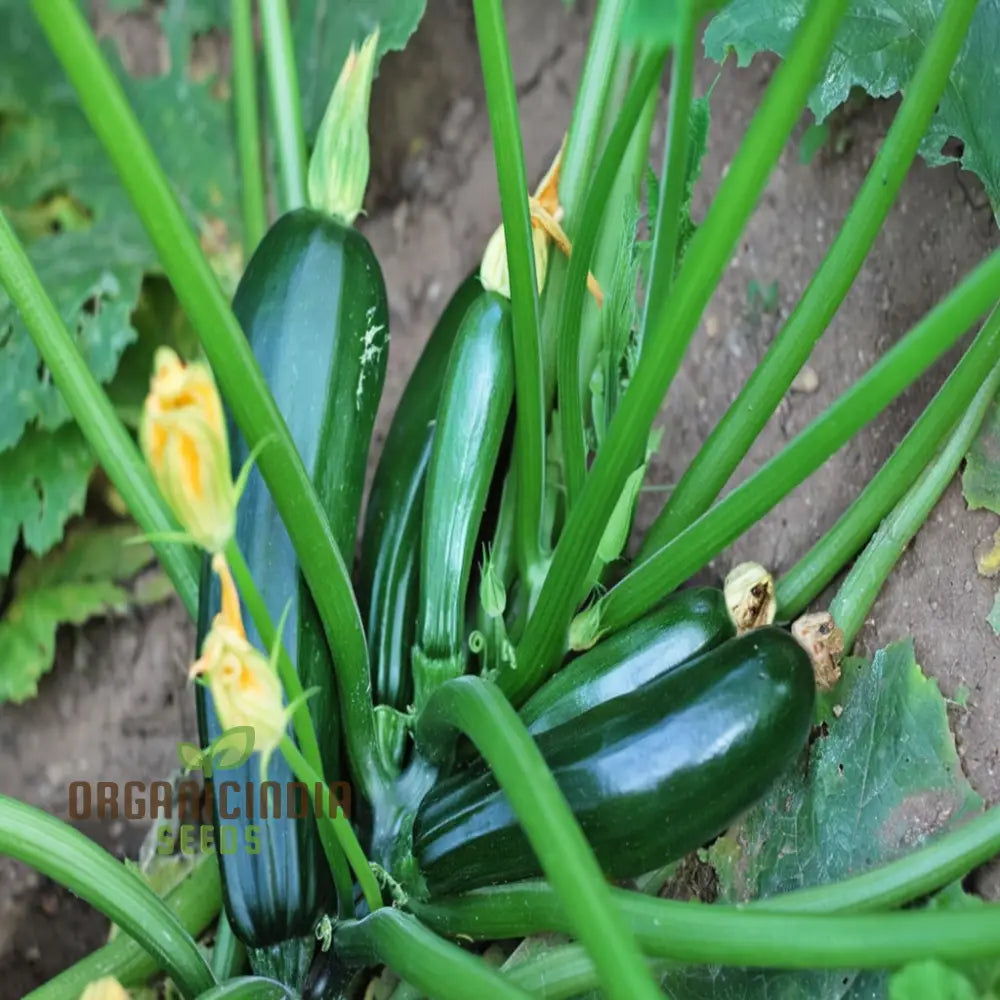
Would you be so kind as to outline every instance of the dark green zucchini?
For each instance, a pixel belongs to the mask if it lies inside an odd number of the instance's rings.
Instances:
[[[608,878],[632,877],[679,858],[719,833],[766,790],[800,753],[810,731],[815,692],[812,668],[807,654],[787,632],[771,627],[750,632],[689,660],[637,690],[617,697],[538,737],[538,745]],[[413,853],[427,892],[439,896],[540,875],[536,858],[508,802],[491,774],[458,774],[434,787],[424,798],[414,820]]]
[[[393,417],[374,477],[366,512],[362,536],[357,590],[368,641],[376,703],[405,710],[413,694],[409,667],[411,648],[414,642],[419,586],[419,546],[426,472],[430,457],[436,415],[450,351],[467,308],[483,292],[477,275],[472,275],[459,286],[445,308],[412,373]]]
[[[482,292],[466,310],[450,355],[439,405],[426,483],[420,549],[420,578],[416,643],[412,651],[415,700],[418,711],[435,686],[464,672],[466,659],[465,620],[466,595],[476,550],[476,542],[513,397],[514,373],[509,301],[494,293]]]
[[[565,666],[540,688],[520,710],[521,717],[533,735],[537,736],[613,698],[651,682],[688,659],[716,646],[733,636],[734,630],[722,591],[710,588],[691,588],[673,594],[655,610],[627,628],[610,636]]]
[[[286,214],[271,227],[250,260],[232,304],[313,481],[345,559],[352,558],[367,453],[385,371],[388,313],[383,278],[372,250],[362,235],[313,210],[303,209]],[[311,955],[313,925],[321,913],[332,909],[332,888],[312,819],[244,817],[223,822],[238,828],[242,846],[248,824],[257,826],[260,851],[252,855],[242,848],[220,857],[226,911],[233,929],[269,971],[302,969]],[[306,689],[317,689],[308,703],[320,745],[327,779],[334,782],[340,774],[338,709],[332,664],[319,618],[302,578],[291,543],[259,472],[254,469],[238,507],[236,538],[275,622],[290,602],[283,641]],[[220,730],[206,688],[199,688],[201,739],[213,740]],[[260,783],[259,760],[256,755],[246,764],[225,774],[227,781]],[[270,759],[268,778],[284,783],[294,780],[281,755]],[[203,625],[218,605],[218,587],[202,587]],[[231,431],[234,471],[246,460],[248,448],[234,427]],[[248,620],[248,637],[260,646],[259,638]]]

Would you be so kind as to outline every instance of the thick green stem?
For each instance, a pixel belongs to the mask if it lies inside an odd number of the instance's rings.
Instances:
[[[567,509],[572,509],[586,476],[586,451],[580,366],[581,311],[586,293],[586,279],[609,197],[634,131],[662,71],[663,53],[653,53],[645,58],[615,124],[588,191],[580,227],[576,235],[565,284],[557,329],[557,364],[559,411],[561,422]]]
[[[1000,250],[985,261],[846,392],[780,452],[688,528],[632,570],[597,602],[598,610],[589,612],[599,617],[601,631],[615,631],[641,616],[743,533],[821,465],[956,342],[968,327],[995,303],[1000,283]],[[992,367],[1000,350],[1000,331],[991,328],[970,347],[970,366],[983,371]]]
[[[543,391],[538,295],[523,148],[518,116],[516,93],[501,2],[497,0],[474,0],[473,7],[494,148],[509,272],[515,367],[515,460],[517,464],[517,543],[519,570],[523,580],[532,581],[540,565],[540,532],[544,487],[545,455],[545,409]]]
[[[885,519],[846,577],[830,608],[835,621],[844,633],[845,648],[850,649],[881,589],[899,558],[926,519],[954,476],[970,447],[1000,384],[1000,364],[996,364],[988,374],[972,403],[938,456]]]
[[[989,904],[966,911],[916,911],[838,916],[774,912],[763,906],[740,907],[677,902],[614,889],[615,900],[633,930],[645,956],[687,963],[782,969],[888,968],[923,959],[958,962],[1000,956],[1000,904]],[[545,883],[523,883],[431,904],[412,904],[420,919],[439,933],[481,940],[521,936],[549,931],[573,934],[573,917]]]
[[[256,976],[248,976],[233,979],[210,990],[201,995],[197,1000],[295,1000],[299,995],[289,987],[275,980]]]
[[[280,182],[279,187],[281,209],[287,211],[306,205],[306,151],[299,89],[287,0],[265,0],[259,5],[270,101],[275,133]]]
[[[0,281],[20,315],[73,416],[107,474],[123,498],[130,512],[145,532],[153,536],[178,532],[178,527],[157,489],[137,447],[116,414],[113,405],[90,371],[84,358],[45,290],[5,215],[0,211]],[[166,542],[153,541],[153,548],[192,618],[197,614],[199,569],[196,554],[189,548]]]
[[[497,687],[479,678],[467,676],[446,683],[435,691],[417,722],[417,743],[428,748],[451,744],[459,732],[468,736],[488,763],[504,791],[546,875],[572,919],[573,931],[595,960],[605,993],[612,999],[631,1000],[660,996],[645,968],[635,942],[622,923],[599,865],[532,737]]]
[[[240,170],[241,196],[245,249],[248,254],[257,246],[267,227],[267,209],[262,164],[262,154],[256,68],[256,54],[254,42],[252,16],[252,0],[231,0],[231,37],[233,72],[233,99]]]
[[[693,79],[695,16],[693,0],[677,4],[677,38],[672,57],[668,120],[660,187],[660,199],[654,227],[652,265],[647,287],[639,344],[644,343],[651,319],[657,314],[672,286],[676,265],[682,206],[687,179],[688,155]]]
[[[281,751],[297,779],[312,789],[322,786],[322,795],[326,810],[316,817],[321,842],[341,897],[351,900],[350,880],[344,872],[344,857],[353,871],[370,910],[374,911],[382,906],[381,893],[367,858],[357,839],[353,828],[340,806],[336,806],[334,815],[327,814],[335,801],[320,771],[313,768],[292,741],[286,735],[281,742]]]
[[[689,525],[711,505],[773,413],[848,292],[886,218],[949,79],[950,68],[962,44],[976,4],[975,0],[948,0],[895,118],[837,237],[795,309],[738,396],[699,451],[645,537],[639,559],[646,558]]]
[[[88,983],[112,975],[125,987],[140,986],[162,967],[140,944],[123,930],[107,943],[66,969],[26,996],[23,1000],[77,1000]],[[221,908],[221,884],[217,859],[207,854],[199,859],[183,880],[165,895],[164,902],[192,937],[196,938],[205,930]],[[216,967],[213,954],[212,970],[217,979],[223,978]]]
[[[596,966],[584,948],[574,943],[548,948],[508,968],[503,969],[505,977],[511,982],[527,990],[532,996],[545,1000],[565,1000],[590,994],[600,988],[600,981]],[[665,963],[646,960],[652,975],[656,976],[657,968]]]
[[[197,331],[232,413],[251,450],[268,438],[257,463],[283,520],[320,614],[336,667],[348,754],[361,794],[370,799],[388,783],[375,753],[374,724],[367,646],[348,571],[313,486],[260,369],[166,177],[78,6],[70,0],[33,0],[33,10],[77,92],[86,116],[112,161],[189,319]]]
[[[224,982],[238,975],[246,966],[247,955],[245,946],[234,933],[224,910],[219,916],[212,950],[211,965],[213,973],[220,982]]]
[[[64,886],[108,917],[139,943],[170,976],[184,997],[194,998],[216,984],[212,972],[194,940],[177,915],[149,887],[145,882],[95,843],[69,825],[35,808],[0,794],[0,854],[6,854],[30,866]]]
[[[629,0],[600,0],[595,13],[586,57],[578,88],[565,149],[559,184],[559,198],[565,213],[565,227],[572,236],[576,232],[578,220],[585,215],[584,198],[589,187],[593,164],[596,156],[619,48],[620,24]]]
[[[616,413],[577,504],[566,523],[542,589],[517,652],[517,667],[501,674],[501,685],[515,703],[524,699],[556,665],[565,647],[568,626],[578,598],[579,581],[585,579],[606,525],[627,478],[640,462],[651,425],[675,374],[701,314],[726,265],[741,232],[816,79],[824,65],[847,0],[821,0],[811,5],[794,41],[789,58],[779,66],[705,220],[691,244],[674,289],[653,315],[642,361]]]
[[[777,582],[778,619],[790,619],[801,613],[869,539],[881,520],[912,485],[947,432],[952,429],[969,406],[983,380],[982,368],[974,368],[968,351],[889,458],[830,530],[789,570]],[[1000,310],[995,309],[978,336],[987,336],[990,327],[1000,326]]]
[[[509,983],[483,960],[432,933],[411,916],[386,907],[359,922],[348,922],[338,925],[334,938],[334,947],[345,960],[368,965],[385,964],[404,980],[435,1000],[467,1000],[471,997],[481,1000],[529,1000],[530,994]]]

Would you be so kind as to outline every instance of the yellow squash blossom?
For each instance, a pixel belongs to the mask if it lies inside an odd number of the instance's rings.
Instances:
[[[105,977],[89,984],[80,996],[80,1000],[129,1000],[129,994],[114,977]]]
[[[213,560],[213,568],[219,577],[222,591],[221,610],[216,616],[202,646],[201,657],[191,666],[190,677],[203,677],[211,692],[216,713],[223,728],[230,729],[239,726],[251,726],[254,731],[254,750],[261,752],[266,761],[278,746],[284,734],[288,720],[288,711],[283,703],[282,685],[272,663],[248,641],[241,616],[238,594],[224,557],[217,554]]]
[[[568,258],[572,251],[571,243],[561,226],[563,210],[558,200],[558,187],[565,141],[560,147],[555,159],[533,195],[529,196],[529,208],[538,292],[542,292],[547,274],[550,246],[553,242]],[[510,298],[510,286],[504,226],[500,225],[491,237],[484,254],[481,270],[481,278],[484,288]],[[593,274],[588,272],[587,280],[588,288],[599,306],[603,304],[603,294]]]
[[[235,527],[236,491],[232,480],[228,442],[221,401],[210,371],[203,363],[184,364],[171,349],[162,346],[156,353],[149,393],[145,402],[140,429],[141,446],[158,485],[172,511],[195,542],[209,552],[220,552],[232,537]]]

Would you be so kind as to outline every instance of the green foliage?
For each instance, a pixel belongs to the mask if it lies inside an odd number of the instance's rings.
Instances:
[[[293,35],[299,79],[303,117],[309,139],[315,135],[335,82],[352,43],[360,44],[377,26],[380,30],[377,54],[378,61],[388,51],[402,49],[420,21],[426,5],[426,0],[298,0],[293,21]]]
[[[800,140],[799,149],[799,162],[803,164],[809,164],[817,154],[826,144],[829,138],[830,132],[828,123],[814,123],[806,128]]]
[[[889,985],[889,1000],[983,1000],[982,996],[962,974],[936,961],[925,961],[911,964],[896,972],[891,978]]]
[[[0,703],[9,700],[20,702],[36,694],[38,678],[51,669],[54,657],[56,629],[63,623],[80,624],[99,614],[122,611],[131,603],[146,603],[162,599],[169,590],[161,580],[130,590],[123,586],[151,561],[151,549],[145,544],[124,544],[136,535],[136,526],[130,523],[104,527],[79,526],[61,546],[41,558],[28,558],[20,568],[13,582],[13,597],[0,624]]]
[[[963,493],[970,509],[987,509],[1000,515],[1000,407],[995,400],[990,408],[973,444],[968,453],[962,479]]]
[[[832,693],[819,699],[815,737],[796,770],[777,783],[768,796],[708,851],[708,859],[716,869],[721,901],[739,902],[853,875],[912,851],[932,832],[955,825],[981,809],[982,803],[962,774],[947,720],[946,705],[934,681],[926,677],[916,663],[912,643],[902,641],[877,652],[871,662],[856,657],[845,661],[843,680]],[[852,971],[815,973],[691,969],[668,973],[667,982],[676,1000],[759,1000],[860,998],[882,995],[884,974]]]
[[[809,105],[819,123],[847,98],[853,86],[859,86],[875,97],[890,97],[906,87],[941,13],[945,0],[852,0],[847,16],[842,21],[826,72],[810,98]],[[1000,0],[980,0],[966,39],[952,70],[950,80],[920,148],[923,156],[933,166],[960,159],[962,167],[975,173],[982,181],[996,213],[1000,214],[1000,105],[995,98],[1000,81],[996,52],[1000,43]],[[707,55],[722,63],[730,49],[735,51],[739,65],[746,65],[756,52],[773,51],[784,56],[806,8],[800,0],[735,0],[712,20],[703,38]],[[944,154],[941,149],[951,136],[965,144],[960,158]]]
[[[105,384],[114,378],[123,352],[137,338],[133,315],[145,273],[157,268],[156,257],[104,153],[90,129],[27,4],[17,0],[0,0],[0,118],[4,123],[0,157],[0,201],[29,249],[32,262],[96,377]],[[112,52],[130,99],[225,284],[234,282],[241,267],[235,157],[232,149],[227,92],[211,67],[192,62],[192,36],[214,23],[215,3],[189,4],[171,0],[159,14],[170,64],[163,74],[132,79]],[[69,414],[27,331],[6,296],[0,291],[0,499],[0,574],[7,571],[19,533],[30,550],[40,554],[60,539],[67,519],[81,509],[94,458],[69,420]]]

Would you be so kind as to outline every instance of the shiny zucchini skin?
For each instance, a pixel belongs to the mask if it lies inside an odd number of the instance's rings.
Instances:
[[[249,261],[232,305],[314,483],[344,557],[351,561],[368,449],[384,376],[388,331],[387,299],[380,268],[364,236],[313,210],[301,209],[284,215],[271,227]],[[258,827],[260,851],[253,855],[242,849],[219,856],[226,909],[235,933],[270,967],[302,968],[302,949],[312,950],[315,919],[332,908],[332,886],[312,819],[242,818],[223,822],[240,828],[241,844],[248,824]],[[340,777],[338,709],[333,669],[319,617],[302,578],[291,543],[258,469],[252,470],[238,507],[236,538],[275,623],[289,604],[283,641],[306,689],[317,689],[308,704],[318,737],[328,782]],[[204,743],[218,736],[219,727],[207,688],[198,687],[200,735]],[[240,783],[261,781],[258,754],[243,765],[216,777]],[[218,587],[215,581],[202,588],[202,627],[218,607]],[[269,761],[268,779],[285,783],[294,780],[280,753]],[[231,431],[234,473],[247,458],[247,446],[234,427]],[[248,637],[260,646],[260,637],[247,619]]]
[[[476,542],[513,399],[514,371],[509,302],[495,293],[482,291],[466,310],[450,355],[438,410],[426,482],[420,549],[420,579],[414,667],[415,694],[418,711],[429,689],[451,676],[463,673],[465,660],[465,603],[473,560],[478,557]]]
[[[365,515],[358,572],[357,592],[367,635],[375,701],[404,711],[413,695],[409,668],[410,652],[414,640],[419,588],[419,547],[422,522],[424,485],[431,452],[435,421],[450,352],[467,309],[482,291],[478,275],[469,276],[456,290],[439,319],[407,383],[391,423],[375,473]]]
[[[629,878],[677,859],[718,834],[757,799],[800,753],[810,730],[816,691],[809,656],[788,633],[770,626],[745,634],[687,661],[639,689],[605,703],[540,736],[536,741],[608,878]],[[435,787],[424,798],[414,819],[414,856],[430,896],[439,896],[540,875],[537,861],[506,798],[490,774],[458,774]]]
[[[520,710],[522,719],[535,737],[613,698],[648,684],[693,656],[697,656],[731,638],[735,632],[722,591],[704,587],[685,589],[672,595],[652,612],[625,629],[607,638],[565,666],[540,688]]]

